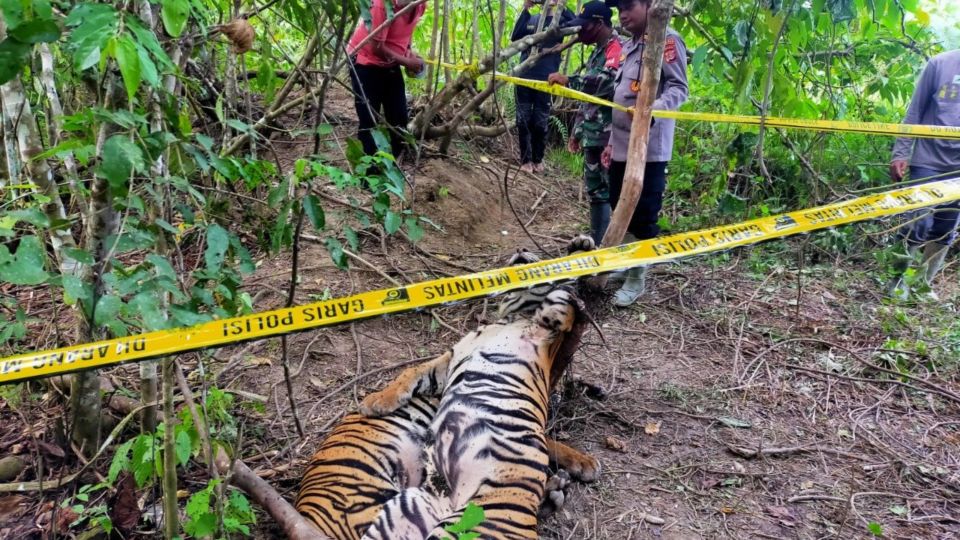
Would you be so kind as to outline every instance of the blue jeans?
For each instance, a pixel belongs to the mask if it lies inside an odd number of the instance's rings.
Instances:
[[[932,241],[944,245],[951,245],[957,237],[957,228],[960,223],[960,200],[931,208],[919,209],[908,214],[910,222],[902,227],[898,234],[898,240],[905,239],[909,246],[916,246]],[[910,178],[916,180],[944,174],[943,172],[916,166],[910,166]],[[931,182],[945,179],[948,177],[941,177],[930,180]]]

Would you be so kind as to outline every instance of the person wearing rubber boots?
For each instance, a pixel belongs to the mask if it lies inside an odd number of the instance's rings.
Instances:
[[[672,154],[675,126],[675,119],[655,119],[650,128],[643,188],[624,239],[625,243],[657,237],[660,231],[658,221],[666,185],[666,168]],[[640,88],[646,29],[651,0],[619,0],[620,20],[623,28],[632,34],[632,38],[624,44],[619,71],[615,80],[614,102],[634,108]],[[660,79],[652,109],[675,110],[686,101],[688,94],[686,46],[679,34],[671,28],[667,28]],[[615,210],[623,185],[632,120],[632,114],[615,110],[612,114],[612,127],[610,140],[601,157],[601,163],[609,169],[610,204]],[[630,306],[646,291],[646,267],[642,266],[626,271],[623,286],[614,293],[614,304],[618,306]]]
[[[580,26],[577,39],[581,43],[595,46],[583,67],[581,75],[567,76],[559,72],[551,73],[548,77],[549,83],[565,86],[611,101],[614,96],[614,80],[619,67],[622,50],[622,45],[612,26],[612,10],[602,0],[594,0],[583,5],[578,16],[565,26]],[[573,153],[583,152],[584,159],[584,184],[590,200],[590,222],[591,236],[599,246],[610,220],[609,190],[606,169],[600,164],[600,157],[609,140],[612,120],[610,107],[585,102],[580,104],[572,133],[568,140],[568,150]]]
[[[960,219],[960,201],[935,207],[933,211],[923,210],[913,216],[911,223],[901,229],[897,239],[903,242],[905,250],[895,265],[896,276],[888,286],[888,295],[905,300],[911,292],[904,278],[906,272],[917,253],[923,251],[918,274],[926,285],[930,286],[943,265],[950,246],[955,240]],[[938,54],[930,59],[919,78],[903,123],[912,124],[960,127],[960,49]],[[960,176],[960,140],[922,138],[898,138],[894,144],[890,173],[893,180],[898,181],[903,179],[909,169],[910,180],[942,180]],[[936,300],[936,294],[930,291],[931,298]]]
[[[518,85],[515,90],[516,115],[521,171],[529,173],[541,173],[544,169],[543,161],[545,153],[551,110],[551,94]],[[559,19],[558,24],[563,25],[574,17],[572,12],[561,4],[561,0],[524,0],[524,6],[515,24],[511,37],[512,42],[537,33],[537,28],[548,29],[553,24],[554,16],[548,16],[540,25],[540,17],[555,10]],[[524,78],[543,81],[547,80],[548,74],[558,71],[561,61],[561,55],[558,51],[542,55],[533,65],[517,75]],[[557,37],[543,42],[539,46],[524,51],[520,58],[522,63],[530,56],[554,47],[562,41],[562,37]],[[542,5],[539,14],[533,15],[529,11],[538,4]]]

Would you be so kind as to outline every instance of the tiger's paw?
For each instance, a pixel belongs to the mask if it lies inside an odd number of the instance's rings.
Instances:
[[[384,391],[379,391],[368,395],[360,402],[359,411],[362,415],[369,417],[382,417],[395,411],[403,405],[403,401],[396,396]]]
[[[567,253],[571,255],[575,253],[586,251],[591,251],[597,248],[595,241],[590,236],[582,234],[571,239],[567,246]]]
[[[541,504],[538,514],[540,518],[545,518],[559,511],[564,506],[566,497],[566,490],[571,481],[569,475],[565,470],[561,469],[548,479],[545,487],[544,498]]]
[[[540,325],[551,330],[566,332],[572,328],[576,314],[577,299],[573,293],[567,290],[561,289],[557,289],[550,292],[534,315],[534,320]]]
[[[557,449],[556,462],[557,466],[567,471],[572,478],[584,482],[592,482],[598,479],[600,474],[600,465],[597,459],[590,455],[565,445]]]
[[[538,262],[541,260],[539,256],[534,253],[529,251],[523,247],[517,248],[513,255],[508,259],[508,266],[528,264]]]

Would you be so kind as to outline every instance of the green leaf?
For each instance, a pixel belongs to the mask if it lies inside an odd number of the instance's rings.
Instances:
[[[165,30],[170,36],[175,38],[180,36],[186,24],[190,11],[188,0],[162,0],[161,16]]]
[[[71,305],[79,301],[89,300],[92,296],[92,287],[84,282],[76,276],[68,275],[64,275],[62,278],[63,287],[66,294],[66,302]]]
[[[6,245],[0,245],[0,281],[18,285],[36,285],[45,282],[49,277],[48,273],[44,270],[46,257],[44,245],[38,237],[32,235],[21,238],[15,254],[11,255]]]
[[[98,299],[94,312],[94,322],[95,326],[100,327],[105,326],[109,323],[115,320],[120,310],[123,306],[122,300],[118,297],[114,295],[105,295]]]
[[[157,463],[160,461],[159,444],[157,440],[153,435],[147,434],[143,434],[134,439],[132,450],[131,466],[135,481],[138,487],[143,487],[150,480],[154,478],[157,470]]]
[[[118,39],[115,49],[115,56],[128,96],[128,100],[133,100],[141,81],[141,67],[139,53],[136,45],[127,35],[123,35]]]
[[[419,224],[418,219],[414,217],[408,217],[405,221],[408,236],[411,242],[417,243],[424,235],[424,230]]]
[[[303,208],[314,229],[319,232],[323,230],[325,226],[325,216],[323,208],[320,205],[319,198],[315,195],[310,194],[303,200]]]
[[[74,67],[78,70],[83,71],[99,63],[102,49],[106,46],[107,42],[116,35],[119,24],[119,16],[116,10],[109,4],[94,3],[84,3],[78,5],[71,11],[66,20],[66,26],[75,28],[70,32],[69,46],[73,53]]]
[[[160,82],[159,74],[155,62],[151,59],[147,49],[140,44],[135,42],[139,64],[141,69],[141,76],[142,80],[152,87],[158,87]]]
[[[27,62],[31,46],[11,38],[7,38],[2,42],[0,42],[0,84],[4,84],[15,78]]]
[[[78,248],[68,248],[63,251],[68,257],[74,260],[83,264],[89,265],[93,265],[95,263],[94,259],[90,253],[85,250]]]
[[[146,168],[143,151],[125,135],[118,134],[110,137],[104,145],[102,159],[99,171],[102,176],[107,179],[112,189],[119,192],[125,191],[128,186],[129,179],[134,173],[141,172]]]
[[[344,253],[342,245],[339,240],[333,237],[328,237],[325,241],[326,247],[335,265],[342,270],[347,269],[347,261],[346,254]]]
[[[0,229],[10,232],[4,235],[13,236],[12,230],[20,220],[41,228],[46,228],[50,226],[50,219],[40,209],[35,207],[12,211],[0,217]]]
[[[54,21],[50,20],[34,19],[18,26],[9,32],[10,36],[23,43],[30,44],[55,42],[59,39],[61,32],[59,27]]]
[[[134,441],[135,440],[131,439],[117,447],[109,468],[107,478],[109,483],[113,484],[116,480],[120,472],[129,471],[130,467],[130,451]]]
[[[878,523],[874,522],[870,522],[867,526],[868,531],[875,537],[883,537],[883,531],[882,526]]]
[[[19,26],[22,21],[24,13],[24,3],[20,0],[0,0],[0,11],[2,11],[7,27],[8,31],[11,31]]]
[[[175,451],[178,464],[182,466],[187,464],[191,455],[192,449],[191,439],[186,430],[179,430],[175,439]]]
[[[484,521],[484,512],[482,508],[474,503],[470,502],[464,510],[463,514],[458,522],[447,526],[445,530],[455,533],[467,533]]]
[[[174,306],[170,306],[171,315],[177,327],[188,327],[198,325],[209,321],[212,319],[210,315],[203,314],[199,314],[186,307]]]
[[[204,254],[206,269],[210,272],[215,273],[219,272],[225,259],[229,243],[229,234],[224,228],[219,225],[214,223],[209,226],[207,230],[207,246]]]
[[[163,329],[169,326],[167,317],[160,304],[160,301],[156,293],[152,291],[146,291],[138,294],[131,299],[125,312],[131,316],[139,316],[143,322],[145,329],[151,331]]]
[[[356,232],[353,228],[348,225],[343,225],[343,231],[344,235],[347,240],[348,244],[351,248],[355,252],[359,251],[359,238]]]
[[[384,227],[387,233],[390,235],[394,234],[400,228],[402,221],[401,215],[389,209],[386,213],[384,220]]]

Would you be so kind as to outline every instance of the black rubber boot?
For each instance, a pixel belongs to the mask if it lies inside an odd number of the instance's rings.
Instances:
[[[598,247],[599,247],[609,223],[611,214],[611,210],[608,203],[592,203],[590,209],[590,224],[591,236]]]

